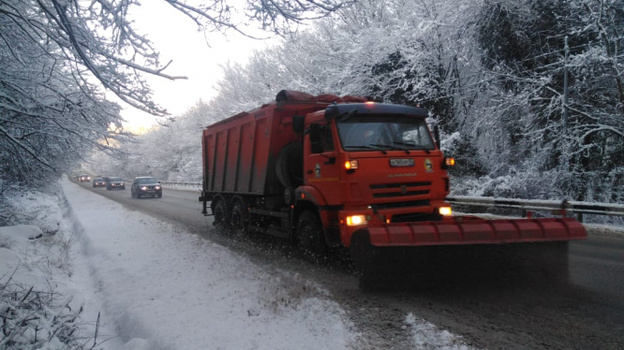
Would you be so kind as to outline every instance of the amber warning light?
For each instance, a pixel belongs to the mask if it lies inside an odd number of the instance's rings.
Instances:
[[[358,169],[358,167],[359,165],[357,160],[350,160],[345,162],[344,166],[346,170],[353,170]]]

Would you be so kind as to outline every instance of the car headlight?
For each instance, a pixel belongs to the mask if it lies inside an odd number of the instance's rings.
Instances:
[[[155,186],[155,189],[158,190],[162,187],[159,186]]]
[[[145,186],[141,186],[140,189],[143,190],[147,190],[147,187]]]

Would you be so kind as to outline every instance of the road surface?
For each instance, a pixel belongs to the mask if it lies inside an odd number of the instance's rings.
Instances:
[[[334,299],[340,303],[360,332],[368,337],[368,344],[380,349],[413,349],[413,342],[404,325],[406,315],[411,313],[461,337],[471,347],[482,349],[624,349],[624,237],[601,235],[591,232],[588,240],[570,243],[570,280],[566,283],[554,283],[530,276],[514,277],[493,277],[485,271],[476,275],[465,270],[470,267],[460,266],[439,276],[430,276],[421,280],[407,276],[371,290],[359,288],[358,278],[347,261],[338,259],[320,264],[308,261],[292,249],[287,241],[265,236],[229,237],[216,231],[211,224],[212,218],[201,215],[201,204],[198,200],[199,192],[164,189],[162,199],[131,199],[129,185],[125,191],[107,191],[103,188],[91,188],[90,182],[77,184],[120,203],[129,209],[143,212],[183,227],[192,233],[216,242],[249,257],[257,263],[282,269],[288,269],[310,278],[330,291]]]

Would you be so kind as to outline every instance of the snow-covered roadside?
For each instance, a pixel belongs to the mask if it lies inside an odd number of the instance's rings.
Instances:
[[[101,301],[102,320],[115,328],[116,334],[107,334],[102,337],[117,335],[116,340],[102,346],[108,349],[119,349],[119,342],[127,349],[289,349],[348,348],[357,338],[339,306],[327,297],[326,292],[302,278],[282,271],[265,271],[247,260],[219,246],[143,214],[126,210],[120,205],[89,192],[67,181],[63,181],[62,186],[81,233],[80,254],[76,254],[76,280],[92,279],[93,289],[83,291],[92,299]]]
[[[70,252],[74,237],[64,226],[62,208],[63,198],[57,194],[35,192],[31,193],[3,193],[12,204],[8,211],[2,213],[6,218],[30,224],[0,227],[0,330],[0,349],[67,349],[92,348],[96,320],[90,325],[87,320],[81,318],[82,299],[73,293],[70,279],[72,272]],[[84,334],[78,331],[85,328]]]
[[[65,179],[60,184],[65,195],[14,199],[38,226],[16,226],[0,228],[0,287],[11,277],[11,283],[23,286],[23,295],[32,287],[54,297],[55,308],[45,311],[62,317],[29,321],[19,341],[23,344],[31,344],[38,338],[38,345],[31,348],[54,349],[236,349],[372,349],[365,335],[358,334],[345,313],[324,289],[301,276],[285,271],[263,268],[220,246],[141,213],[129,211],[117,203],[97,195]],[[405,331],[413,335],[413,349],[468,349],[457,336],[441,330],[410,313],[405,319]],[[79,330],[70,346],[53,337],[47,344],[40,339],[55,332],[70,332],[75,328]],[[8,309],[0,307],[0,314]]]

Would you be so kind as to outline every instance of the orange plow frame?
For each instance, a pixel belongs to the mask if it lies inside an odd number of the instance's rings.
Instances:
[[[482,244],[496,244],[575,240],[587,238],[587,232],[580,222],[572,218],[511,219],[504,219],[488,220],[471,216],[460,216],[437,222],[433,221],[414,223],[393,223],[377,227],[368,227],[370,242],[373,246],[419,246],[442,245]]]

